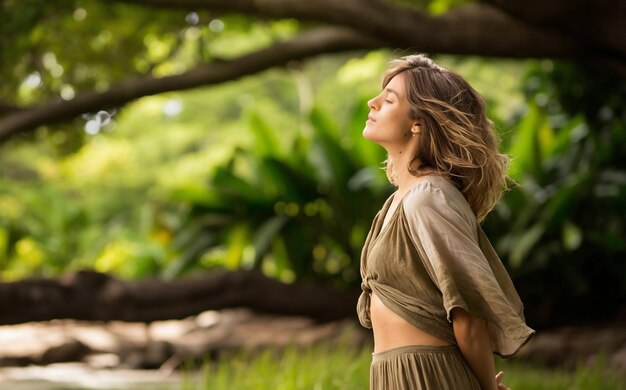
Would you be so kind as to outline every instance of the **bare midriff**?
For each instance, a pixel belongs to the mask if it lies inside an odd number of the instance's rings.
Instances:
[[[380,352],[399,347],[410,345],[443,346],[450,345],[449,342],[431,335],[416,327],[386,307],[378,297],[373,292],[371,293],[370,314],[374,338],[374,352]]]

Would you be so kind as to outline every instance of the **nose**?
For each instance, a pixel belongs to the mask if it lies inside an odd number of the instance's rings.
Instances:
[[[368,100],[367,104],[370,109],[375,110],[377,109],[377,105],[376,104],[378,96],[377,96],[373,98],[369,100]]]

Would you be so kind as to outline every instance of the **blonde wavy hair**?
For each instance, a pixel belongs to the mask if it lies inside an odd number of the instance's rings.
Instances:
[[[411,55],[392,60],[383,80],[383,90],[395,75],[403,73],[406,93],[411,107],[410,116],[414,119],[420,120],[422,129],[418,148],[414,157],[407,168],[412,175],[437,174],[447,176],[464,195],[479,222],[491,211],[511,182],[507,174],[509,157],[498,152],[499,140],[496,136],[492,123],[486,116],[486,105],[482,97],[460,76],[438,65],[431,59],[423,55]],[[386,171],[390,182],[395,185],[393,161],[386,160]]]

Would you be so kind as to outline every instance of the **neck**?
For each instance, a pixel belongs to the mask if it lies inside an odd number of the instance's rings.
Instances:
[[[412,142],[398,147],[391,147],[387,148],[389,158],[392,162],[395,175],[395,184],[398,189],[397,193],[402,194],[411,188],[417,178],[409,172],[408,168],[409,164],[414,157],[417,146],[417,142]]]

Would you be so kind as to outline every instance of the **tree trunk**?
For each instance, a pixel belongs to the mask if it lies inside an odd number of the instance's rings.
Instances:
[[[149,322],[159,320],[178,319],[197,314],[203,311],[237,307],[244,307],[267,313],[306,316],[319,321],[327,321],[356,316],[355,306],[359,291],[342,292],[327,287],[304,283],[285,284],[252,271],[229,271],[215,272],[191,278],[168,281],[153,279],[133,281],[123,281],[106,274],[89,271],[82,271],[56,279],[34,278],[8,283],[0,283],[0,325],[4,325],[56,319],[71,319],[97,321],[108,321]]]

